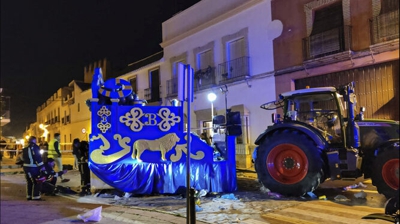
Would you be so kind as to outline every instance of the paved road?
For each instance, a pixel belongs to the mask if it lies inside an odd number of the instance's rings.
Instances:
[[[388,223],[381,220],[363,220],[362,217],[371,213],[382,213],[385,200],[384,196],[378,194],[369,180],[358,179],[354,182],[336,181],[326,181],[314,193],[318,196],[325,196],[328,200],[313,200],[307,196],[303,198],[274,198],[260,191],[254,172],[238,170],[238,191],[233,194],[241,200],[227,200],[209,197],[200,199],[202,211],[196,214],[197,220],[212,223],[245,223],[249,224],[270,223],[274,224],[287,223],[372,223]],[[159,196],[131,197],[127,199],[123,199],[92,197],[83,202],[78,196],[61,195],[54,198],[48,197],[45,203],[39,202],[33,203],[25,201],[24,184],[20,174],[1,176],[1,223],[17,224],[22,223],[66,223],[77,222],[76,215],[102,205],[104,218],[101,223],[125,223],[134,220],[138,223],[171,223],[160,219],[162,213],[156,213],[155,217],[131,214],[139,208],[147,210],[168,212],[182,216],[186,216],[185,199],[179,199],[175,196]],[[77,171],[70,171],[65,175],[72,180],[64,185],[73,187],[79,183]],[[354,189],[347,191],[341,190],[345,186],[359,182],[363,182],[368,187]],[[367,193],[367,197],[362,199],[354,199],[354,194],[362,190]],[[72,156],[65,155],[63,164],[72,164],[73,160]],[[336,195],[342,195],[349,199],[348,201],[334,201]],[[35,213],[34,219],[21,211]],[[130,215],[124,218],[122,222],[122,213]],[[148,218],[140,222],[138,217]],[[115,214],[119,214],[120,219],[116,219]],[[181,219],[184,224],[186,219]],[[2,169],[4,171],[9,169]]]

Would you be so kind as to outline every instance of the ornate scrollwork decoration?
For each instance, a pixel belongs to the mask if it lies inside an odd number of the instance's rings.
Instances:
[[[158,125],[159,129],[164,132],[170,130],[171,128],[171,126],[173,126],[181,121],[181,119],[180,117],[175,115],[175,113],[171,113],[171,111],[167,108],[163,108],[159,110],[158,115],[162,120]]]
[[[141,117],[145,116],[144,115],[143,110],[142,112],[141,108],[133,108],[123,116],[122,115],[119,119],[119,121],[127,126],[129,126],[132,131],[137,132],[141,131],[143,127],[144,124],[140,121]]]

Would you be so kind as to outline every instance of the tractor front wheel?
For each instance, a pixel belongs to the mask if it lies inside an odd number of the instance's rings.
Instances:
[[[323,168],[324,164],[321,150],[317,148],[314,142],[305,135],[297,131],[291,130],[285,130],[283,131],[278,131],[265,139],[259,147],[257,153],[256,166],[259,179],[265,187],[272,191],[288,196],[302,196],[308,192],[313,191],[318,187],[323,177]]]

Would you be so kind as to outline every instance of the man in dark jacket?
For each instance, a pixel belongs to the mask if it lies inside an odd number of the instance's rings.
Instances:
[[[54,171],[55,164],[54,160],[50,158],[44,163],[44,167],[45,167],[47,173],[46,180],[43,182],[42,191],[45,195],[55,196],[57,192],[56,188],[57,178],[58,177],[60,177],[68,171],[66,170],[65,170],[57,172]],[[64,179],[64,183],[65,182],[69,181],[69,179]]]
[[[73,165],[74,170],[78,170],[79,165],[79,161],[80,157],[79,159],[80,142],[79,138],[75,138],[73,141],[73,146],[72,144],[73,148],[72,153],[74,157],[74,167]]]
[[[89,145],[87,141],[81,141],[79,155],[79,169],[81,177],[81,190],[80,195],[82,196],[91,194],[90,174],[90,170],[88,165],[89,155]]]
[[[23,169],[25,173],[25,177],[27,182],[26,191],[26,196],[27,200],[34,200],[39,201],[43,200],[41,197],[41,182],[36,180],[41,176],[41,172],[45,172],[44,165],[41,156],[39,147],[36,143],[36,137],[30,136],[28,143],[29,145],[25,148],[23,148],[22,156],[23,160]]]

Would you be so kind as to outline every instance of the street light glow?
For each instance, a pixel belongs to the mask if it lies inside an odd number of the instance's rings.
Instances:
[[[217,97],[215,93],[209,93],[207,97],[208,99],[211,103],[216,100],[216,96]]]

